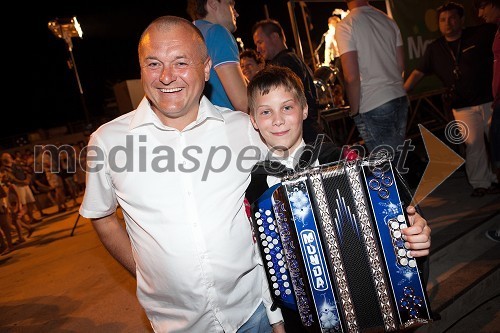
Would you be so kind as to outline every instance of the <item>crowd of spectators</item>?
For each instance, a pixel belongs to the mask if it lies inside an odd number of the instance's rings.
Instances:
[[[24,243],[33,233],[44,218],[50,215],[64,212],[73,207],[79,206],[77,199],[85,191],[85,169],[86,153],[80,154],[86,143],[82,141],[74,144],[36,146],[30,149],[1,152],[0,175],[1,184],[0,189],[0,254],[7,254],[14,250],[18,244]],[[13,233],[17,235],[17,240],[13,241]]]

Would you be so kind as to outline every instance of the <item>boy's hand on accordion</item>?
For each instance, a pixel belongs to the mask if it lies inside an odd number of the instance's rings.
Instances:
[[[406,228],[401,230],[403,234],[403,238],[406,240],[405,245],[407,248],[411,250],[411,255],[414,257],[422,257],[428,255],[431,244],[431,230],[426,221],[422,216],[417,213],[415,207],[411,206],[408,206],[407,211],[410,225]]]

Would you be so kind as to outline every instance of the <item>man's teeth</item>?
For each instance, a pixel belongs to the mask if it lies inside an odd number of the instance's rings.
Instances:
[[[182,90],[182,88],[170,88],[168,89],[160,89],[161,92],[168,93],[177,92]]]

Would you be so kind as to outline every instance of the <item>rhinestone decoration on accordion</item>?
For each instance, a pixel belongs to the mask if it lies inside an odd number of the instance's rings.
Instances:
[[[403,309],[407,311],[409,317],[413,319],[418,318],[420,314],[420,310],[424,302],[423,298],[415,295],[414,289],[410,287],[405,287],[403,293],[404,297],[399,300],[399,306]]]
[[[258,241],[261,243],[264,253],[263,260],[267,270],[270,274],[272,293],[278,297],[292,294],[292,290],[290,278],[288,272],[287,265],[284,256],[283,246],[280,240],[276,223],[270,210],[260,210],[253,215],[258,226],[258,233],[259,237]]]

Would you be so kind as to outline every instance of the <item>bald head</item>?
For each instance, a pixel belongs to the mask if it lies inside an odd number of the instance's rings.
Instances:
[[[208,57],[208,52],[205,43],[204,37],[196,26],[189,21],[183,18],[175,16],[161,16],[149,24],[142,34],[139,41],[139,57],[141,57],[141,45],[149,39],[149,32],[155,31],[160,33],[167,32],[172,29],[180,27],[184,30],[185,29],[192,32],[190,40],[185,41],[188,43],[193,43],[199,46],[201,58],[204,60]]]

